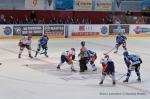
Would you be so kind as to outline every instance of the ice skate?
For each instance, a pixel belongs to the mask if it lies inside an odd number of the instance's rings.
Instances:
[[[29,56],[32,60],[33,56],[30,54],[29,55]]]
[[[137,80],[139,82],[141,82],[141,78],[139,76]]]
[[[101,85],[103,84],[103,81],[102,81],[98,84]]]
[[[58,65],[57,67],[58,71],[60,69],[60,65]]]
[[[114,80],[112,84],[115,85],[116,85],[116,82]]]
[[[126,83],[124,82],[128,82],[128,79],[125,79],[123,82]]]
[[[48,57],[47,53],[46,55],[45,53],[45,57]]]
[[[71,71],[76,72],[76,70],[72,68],[71,67]]]

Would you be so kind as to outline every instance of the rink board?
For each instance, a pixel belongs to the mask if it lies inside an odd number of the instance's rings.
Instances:
[[[29,34],[30,34],[34,37],[32,38],[38,38],[44,34],[48,35],[50,39],[51,38],[91,38],[108,37],[114,37],[120,33],[125,35],[128,37],[150,37],[150,25],[148,24],[91,24],[93,25],[89,24],[32,24],[28,25],[24,24],[18,25],[13,25],[9,24],[7,25],[0,25],[0,39],[10,38],[13,39],[17,39],[21,37],[19,36],[25,36]]]
[[[101,35],[97,36],[71,36],[67,38],[105,38],[109,37],[112,38],[110,37],[115,37],[118,35]],[[130,35],[126,35],[126,37],[139,37],[137,38],[144,37],[150,37],[150,34],[140,34],[136,35],[132,34]],[[21,36],[12,36],[8,37],[0,36],[0,39],[19,39],[23,37]],[[62,38],[66,38],[63,36],[47,36],[50,38],[55,38],[57,39]],[[31,38],[36,39],[40,37],[41,36],[34,36]]]

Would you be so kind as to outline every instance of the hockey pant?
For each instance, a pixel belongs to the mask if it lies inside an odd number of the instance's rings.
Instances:
[[[21,55],[25,47],[28,51],[29,55],[31,55],[31,46],[30,45],[26,45],[22,44],[21,46],[20,44],[20,48],[19,55]]]
[[[89,61],[88,57],[84,57],[80,59],[79,62],[80,68],[80,72],[83,72],[88,69],[87,66],[88,61]]]
[[[134,70],[136,73],[137,76],[140,77],[140,64],[136,64],[136,65],[131,66],[134,67]],[[131,70],[132,72],[133,70],[132,70],[129,68],[128,67],[127,76],[126,74],[128,80],[131,75]]]

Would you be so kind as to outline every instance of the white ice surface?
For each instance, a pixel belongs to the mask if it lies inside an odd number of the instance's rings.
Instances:
[[[27,50],[24,50],[22,58],[20,59],[17,58],[19,49],[18,44],[18,40],[0,40],[0,62],[3,63],[0,67],[0,99],[101,99],[121,99],[119,98],[126,99],[134,99],[132,98],[141,99],[149,99],[150,93],[150,69],[149,65],[150,61],[150,38],[128,38],[127,47],[130,53],[137,54],[141,56],[143,60],[143,64],[141,66],[141,74],[142,82],[137,84],[136,80],[137,78],[135,72],[132,72],[129,83],[125,84],[121,81],[125,79],[125,77],[118,81],[114,87],[111,80],[108,76],[102,86],[98,84],[100,80],[101,70],[100,59],[104,53],[110,50],[114,47],[115,43],[115,38],[95,38],[97,39],[50,39],[48,45],[49,50],[48,51],[49,58],[45,58],[43,55],[39,55],[37,59],[29,59],[28,57]],[[89,70],[82,74],[78,72],[74,73],[70,71],[70,67],[66,63],[62,66],[60,71],[56,71],[56,67],[60,60],[60,56],[61,52],[65,51],[73,47],[75,48],[78,54],[80,47],[80,41],[85,40],[87,48],[97,52],[98,58],[96,61],[96,65],[98,68],[98,72],[92,72],[92,69],[90,65],[88,65]],[[127,72],[126,67],[124,63],[122,54],[124,49],[120,48],[117,54],[110,53],[110,57],[114,60],[116,68],[116,79],[118,79]],[[33,50],[37,48],[37,40],[33,40],[32,46]],[[75,68],[79,70],[78,62],[74,62]],[[33,56],[36,52],[31,52]]]

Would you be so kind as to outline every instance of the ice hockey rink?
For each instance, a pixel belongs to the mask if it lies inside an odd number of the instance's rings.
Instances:
[[[125,78],[120,79],[120,77],[124,75],[127,71],[127,69],[122,57],[123,50],[121,47],[116,55],[112,52],[109,54],[111,58],[115,63],[116,75],[116,79],[117,81],[115,87],[112,83],[111,79],[107,76],[103,85],[99,85],[101,74],[101,69],[100,58],[102,58],[103,54],[107,52],[112,49],[115,45],[115,38],[111,37],[111,38],[82,38],[75,39],[71,38],[57,39],[50,39],[48,43],[48,48],[49,48],[48,52],[49,58],[47,58],[43,55],[38,55],[38,57],[33,59],[28,58],[27,50],[24,50],[23,54],[21,59],[18,59],[18,54],[19,50],[18,43],[19,40],[15,39],[0,39],[0,62],[3,63],[0,67],[0,99],[103,99],[135,99],[133,98],[140,99],[149,99],[150,93],[150,65],[149,67],[150,59],[150,38],[128,38],[127,43],[127,47],[130,54],[137,54],[142,57],[143,62],[141,66],[141,76],[142,82],[140,83],[136,81],[137,78],[135,72],[133,71],[128,83],[124,83],[122,82]],[[76,60],[78,60],[77,55],[81,46],[79,45],[82,40],[86,41],[86,47],[96,52],[98,57],[96,61],[96,65],[98,69],[97,71],[93,72],[91,67],[92,66],[88,65],[88,69],[85,73],[75,72],[77,73],[71,72],[69,64],[62,64],[61,70],[57,70],[56,67],[60,60],[60,56],[61,52],[68,50],[72,47],[76,49]],[[34,39],[32,43],[32,49],[36,50],[38,41],[38,39]],[[75,70],[76,68],[79,72],[79,69],[78,61],[74,61]],[[32,52],[33,57],[36,52]]]

